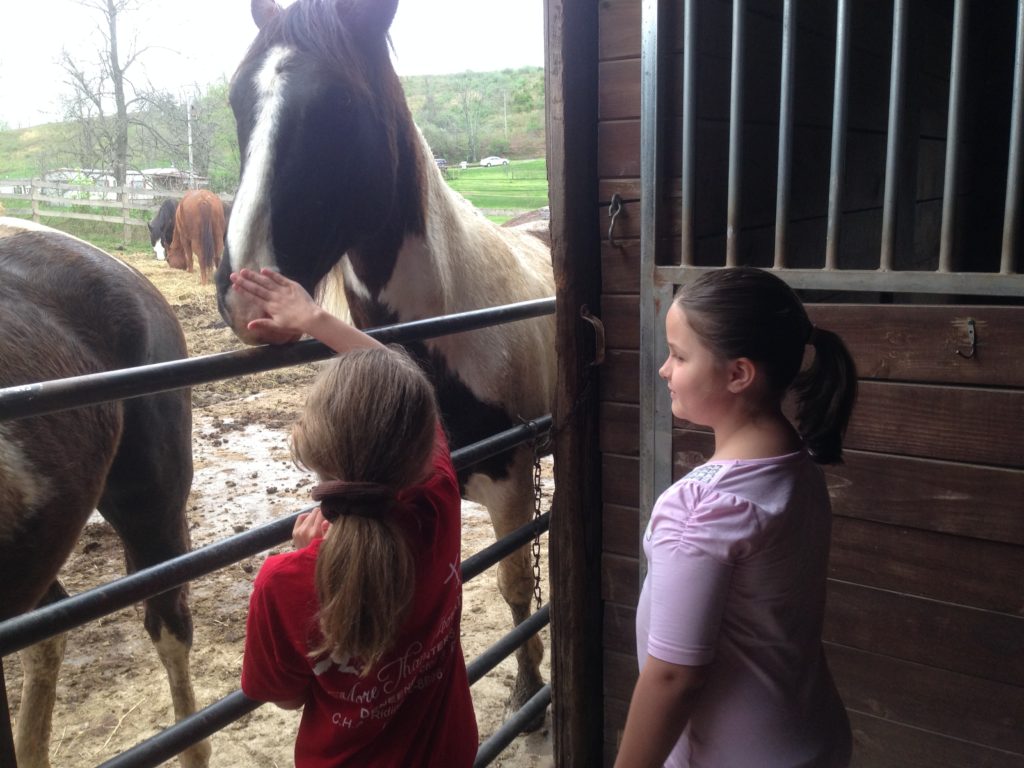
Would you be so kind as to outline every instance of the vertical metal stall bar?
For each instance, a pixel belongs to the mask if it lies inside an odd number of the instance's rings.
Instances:
[[[845,176],[845,157],[848,96],[847,90],[849,51],[849,31],[850,5],[849,0],[839,0],[836,27],[836,42],[830,171],[825,264],[825,269],[834,270],[838,267],[838,255],[842,209],[842,188]]]
[[[945,165],[939,263],[939,272],[950,272],[953,268],[953,252],[955,229],[957,184],[959,156],[960,118],[962,102],[962,85],[966,50],[967,2],[963,0],[955,0],[953,34],[950,62],[950,83],[947,122]]]
[[[890,77],[890,89],[882,228],[879,267],[886,272],[895,268],[896,208],[898,197],[898,176],[902,138],[902,127],[905,105],[904,95],[905,91],[906,29],[907,0],[895,0],[893,12],[892,47]]]
[[[661,46],[665,38],[659,34],[665,0],[642,0],[641,161],[640,371],[639,376],[640,430],[639,529],[641,536],[655,499],[671,474],[671,419],[667,416],[670,406],[667,389],[657,385],[656,357],[665,347],[664,315],[671,299],[672,286],[659,283],[657,260],[657,226],[662,187],[664,144],[659,125],[663,103]],[[692,183],[687,194],[687,168],[684,167],[683,220],[690,214],[692,224]],[[696,42],[691,26],[685,34],[688,57],[693,53]],[[689,240],[683,236],[684,261],[692,258],[692,231]],[[684,105],[684,124],[693,118],[692,98],[688,106]],[[640,578],[645,575],[646,561],[639,557]],[[687,0],[687,7],[691,10],[695,0]],[[692,163],[692,132],[689,139]]]
[[[743,147],[744,54],[745,6],[744,0],[733,0],[730,100],[729,153],[727,219],[726,246],[726,266],[738,266],[738,241],[741,225],[742,177]]]
[[[1016,38],[1015,45],[1011,119],[1008,160],[1007,183],[1005,203],[1000,272],[1004,274],[1013,274],[1016,270],[1015,260],[1018,238],[1018,232],[1021,203],[1021,175],[1022,133],[1024,129],[1024,100],[1021,93],[1024,86],[1024,0],[1018,0]]]
[[[780,87],[779,133],[777,172],[777,192],[775,224],[774,269],[783,269],[786,265],[789,213],[791,197],[792,154],[793,134],[793,95],[795,76],[795,47],[797,0],[785,0],[783,12]]]
[[[681,265],[692,266],[695,262],[694,205],[695,199],[695,162],[696,86],[697,56],[697,0],[684,0],[682,110],[681,215]],[[645,25],[643,42],[647,44],[650,33]],[[655,20],[654,42],[655,54],[657,47],[657,23]]]

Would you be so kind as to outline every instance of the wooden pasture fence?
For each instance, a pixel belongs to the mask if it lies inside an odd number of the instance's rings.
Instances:
[[[34,222],[41,223],[44,218],[70,219],[123,225],[123,241],[130,244],[134,227],[145,226],[165,198],[181,200],[187,190],[146,189],[127,186],[110,186],[50,181],[36,178],[25,180],[0,180],[0,200],[6,215],[21,216],[30,215]],[[220,194],[222,201],[229,203],[234,196]],[[89,211],[75,210],[88,207]]]

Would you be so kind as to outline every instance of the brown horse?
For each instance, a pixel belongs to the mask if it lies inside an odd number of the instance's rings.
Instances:
[[[188,552],[190,544],[185,508],[192,481],[190,392],[186,389],[0,422],[0,621],[68,596],[56,577],[93,510],[98,509],[122,539],[129,573]],[[89,244],[58,231],[17,219],[0,219],[0,389],[187,357],[184,336],[173,311],[160,293],[138,272]],[[46,767],[57,676],[67,639],[62,635],[22,650],[23,690],[15,739],[18,765],[24,768]],[[188,664],[193,631],[185,587],[178,587],[146,601],[144,623],[169,677],[175,716],[180,719],[196,711]],[[182,766],[196,768],[207,765],[211,747],[203,741],[181,755]]]
[[[430,149],[414,122],[390,59],[388,31],[398,0],[298,0],[281,9],[273,0],[252,0],[251,11],[260,31],[233,78],[230,95],[243,162],[224,259],[216,275],[220,312],[239,337],[247,339],[247,324],[259,310],[230,288],[229,272],[242,268],[275,268],[322,297],[336,295],[341,282],[353,322],[365,328],[552,296],[555,292],[550,250],[542,237],[494,225],[446,183]],[[435,383],[446,429],[456,449],[551,411],[556,377],[554,318],[546,317],[406,345]],[[486,505],[498,537],[529,521],[533,513],[533,456],[529,446],[483,461],[459,475],[465,496]],[[529,615],[534,582],[528,547],[522,547],[498,565],[498,584],[517,625]],[[518,673],[510,705],[518,710],[543,684],[539,669],[543,648],[536,635],[517,651]]]
[[[167,253],[167,263],[172,267],[193,272],[193,254],[198,253],[201,284],[207,284],[210,274],[219,264],[224,247],[225,227],[225,215],[223,205],[218,196],[207,190],[191,190],[185,194],[177,208],[174,225],[174,235]]]

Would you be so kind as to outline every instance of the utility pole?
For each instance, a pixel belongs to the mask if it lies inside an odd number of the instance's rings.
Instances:
[[[188,189],[195,189],[195,180],[193,154],[192,119],[193,121],[195,107],[191,100],[190,96],[187,101],[187,134],[188,148],[189,178]]]

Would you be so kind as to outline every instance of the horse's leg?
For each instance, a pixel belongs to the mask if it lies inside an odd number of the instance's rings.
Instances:
[[[23,678],[22,693],[15,736],[15,751],[19,768],[49,768],[49,749],[58,675],[64,656],[66,644],[66,634],[62,633],[20,651]],[[40,607],[68,596],[62,585],[55,580],[39,604]]]
[[[129,573],[186,553],[191,548],[185,509],[192,478],[190,393],[186,390],[161,394],[125,402],[125,425],[119,453],[115,459],[99,509],[119,534],[124,544],[127,569]],[[187,587],[181,586],[147,600],[145,604],[145,626],[167,672],[176,719],[180,720],[197,710],[189,668],[189,654],[193,637],[192,617],[187,602]],[[203,768],[208,765],[211,749],[207,740],[194,745],[180,755],[179,759],[183,768]]]
[[[533,454],[530,448],[520,448],[516,450],[507,479],[495,482],[481,475],[472,475],[466,485],[466,497],[486,505],[497,538],[501,538],[527,523],[533,517]],[[514,624],[518,625],[532,614],[531,603],[534,593],[534,579],[530,548],[528,543],[507,556],[498,564],[497,577],[499,590],[510,608]],[[514,712],[523,706],[544,684],[539,668],[543,655],[543,643],[537,634],[516,650],[518,671],[513,690],[508,703],[508,713]],[[543,724],[543,714],[523,730],[535,730]]]

